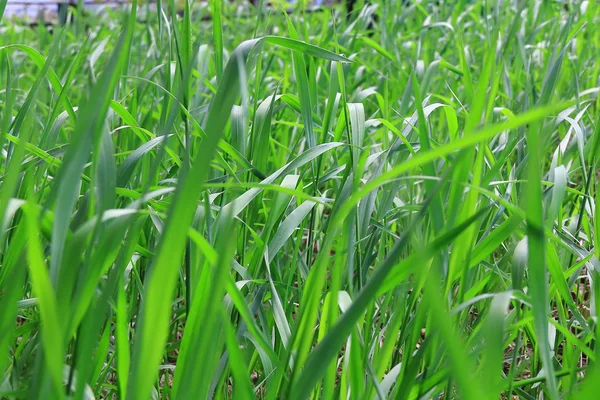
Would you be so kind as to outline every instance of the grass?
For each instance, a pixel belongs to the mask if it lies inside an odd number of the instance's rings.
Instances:
[[[357,4],[349,16],[342,4],[315,10],[302,3],[290,8],[278,3],[158,2],[159,13],[147,4],[79,16],[62,28],[3,18],[0,31],[0,398],[54,398],[186,399],[193,398],[399,398],[591,398],[600,369],[596,368],[600,279],[599,155],[600,11],[597,1],[385,2]]]

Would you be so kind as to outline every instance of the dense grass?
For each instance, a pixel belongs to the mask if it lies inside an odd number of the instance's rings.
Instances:
[[[597,183],[600,148],[599,78],[600,74],[600,9],[595,1],[398,1],[358,5],[349,17],[342,6],[314,11],[297,5],[287,16],[282,7],[233,5],[217,1],[176,4],[159,0],[160,14],[146,6],[77,17],[64,28],[2,20],[0,34],[0,398],[150,398],[366,398],[548,398],[592,396],[598,379],[597,311],[600,306],[600,194]]]

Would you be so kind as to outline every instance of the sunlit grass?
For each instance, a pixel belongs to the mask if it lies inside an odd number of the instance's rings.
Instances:
[[[322,9],[276,4],[187,3],[171,0],[124,9],[77,15],[67,27],[49,27],[4,19],[0,26],[0,398],[178,398],[378,398],[586,398],[595,394],[600,270],[600,228],[597,184],[600,143],[598,88],[600,81],[600,10],[595,2],[384,2],[358,5],[348,18],[343,4]]]

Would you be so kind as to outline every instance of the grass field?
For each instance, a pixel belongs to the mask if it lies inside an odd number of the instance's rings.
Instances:
[[[600,7],[596,1],[385,1],[357,5],[349,16],[343,4],[315,11],[301,5],[180,2],[157,1],[158,12],[144,3],[135,8],[80,15],[63,28],[3,19],[0,32],[0,399],[251,399],[384,399],[522,399],[596,398],[600,372],[597,368],[600,296],[600,99]]]

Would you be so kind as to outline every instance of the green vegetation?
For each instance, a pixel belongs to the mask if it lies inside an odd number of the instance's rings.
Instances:
[[[539,399],[591,398],[598,380],[600,285],[600,191],[597,183],[600,157],[600,7],[596,1],[391,1],[357,4],[348,17],[342,4],[316,11],[299,4],[287,14],[280,4],[181,3],[157,1],[158,13],[149,5],[77,16],[63,28],[3,19],[0,30],[0,398],[224,399],[389,398]]]

